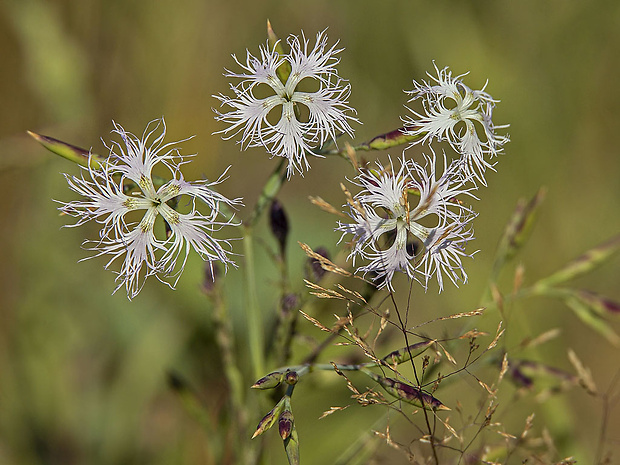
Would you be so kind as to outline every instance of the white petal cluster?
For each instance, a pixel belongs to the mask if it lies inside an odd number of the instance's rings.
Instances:
[[[375,169],[363,169],[355,182],[362,189],[348,206],[351,223],[339,223],[338,229],[345,235],[352,234],[352,248],[349,258],[355,263],[357,256],[367,260],[368,264],[357,269],[365,275],[369,273],[379,288],[386,287],[392,289],[392,280],[396,270],[405,273],[409,278],[416,279],[426,288],[431,277],[436,277],[441,292],[444,274],[455,284],[468,279],[461,262],[467,242],[474,238],[470,223],[476,214],[459,200],[456,196],[473,196],[472,189],[464,187],[467,179],[462,176],[459,163],[452,163],[448,167],[444,156],[444,172],[438,176],[436,158],[434,152],[423,166],[410,159],[400,158],[400,168],[396,173],[393,167],[384,168],[378,161]]]
[[[114,132],[120,136],[122,143],[112,142],[108,159],[100,167],[84,169],[80,177],[65,175],[70,188],[82,196],[83,200],[62,203],[61,212],[79,219],[73,226],[79,226],[93,219],[102,226],[97,240],[84,242],[87,249],[96,252],[93,256],[110,255],[106,269],[116,262],[121,262],[117,274],[115,291],[124,286],[130,299],[139,293],[147,277],[153,275],[174,288],[185,265],[190,249],[195,250],[206,262],[221,261],[225,266],[232,265],[230,240],[215,239],[212,234],[227,225],[238,225],[232,218],[223,219],[220,211],[223,204],[233,207],[241,204],[240,199],[230,200],[210,188],[224,180],[225,172],[215,183],[204,180],[189,182],[184,179],[179,167],[186,162],[172,142],[164,144],[165,124],[163,118],[150,122],[140,139],[114,122]],[[165,169],[167,180],[154,177],[153,170],[159,165]],[[183,206],[188,213],[179,213],[177,205]]]
[[[413,82],[414,88],[406,93],[412,95],[410,102],[421,100],[424,110],[421,114],[409,108],[414,117],[402,118],[407,128],[406,134],[421,137],[415,143],[430,143],[433,139],[442,140],[446,139],[454,150],[461,155],[464,173],[480,183],[486,186],[485,173],[487,168],[493,169],[493,164],[488,159],[495,157],[501,151],[504,144],[508,141],[508,137],[498,135],[495,131],[508,126],[495,126],[492,121],[493,106],[498,102],[483,90],[471,90],[462,80],[463,75],[454,77],[447,67],[440,70],[435,66],[437,77],[428,74],[432,81]]]
[[[233,96],[215,95],[223,107],[229,107],[228,113],[215,110],[217,120],[229,124],[227,128],[219,132],[227,139],[240,135],[241,148],[262,146],[272,155],[288,158],[288,176],[295,171],[302,173],[310,167],[306,155],[317,155],[316,150],[329,140],[335,140],[342,133],[354,136],[349,121],[357,121],[352,115],[356,112],[347,103],[351,86],[339,77],[336,67],[340,60],[335,57],[342,49],[327,46],[327,37],[324,31],[317,34],[315,46],[310,50],[308,41],[302,33],[302,37],[290,36],[287,41],[290,53],[282,55],[268,44],[260,47],[260,57],[254,57],[248,50],[245,65],[232,55],[243,71],[238,74],[227,70],[225,76],[241,80],[237,85],[230,85]],[[276,72],[279,66],[290,66],[290,74],[285,82],[281,81]],[[319,87],[312,92],[303,88],[306,83],[308,88]]]

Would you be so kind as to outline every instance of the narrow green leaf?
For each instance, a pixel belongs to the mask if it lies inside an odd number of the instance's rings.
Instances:
[[[588,300],[583,300],[582,296],[577,291],[566,295],[564,298],[565,303],[569,306],[580,320],[585,324],[603,336],[612,344],[617,347],[620,347],[620,338],[610,325],[597,311]]]
[[[500,270],[507,261],[514,257],[517,252],[524,244],[529,237],[533,226],[535,222],[536,213],[545,196],[545,191],[542,187],[531,200],[527,204],[523,198],[518,203],[516,208],[506,227],[505,231],[499,243],[495,256],[491,280],[494,282],[499,274]]]
[[[606,261],[616,252],[620,249],[620,235],[617,235],[604,243],[586,252],[574,260],[570,262],[558,271],[547,277],[537,282],[534,287],[539,288],[544,288],[554,286],[587,273],[591,271]]]

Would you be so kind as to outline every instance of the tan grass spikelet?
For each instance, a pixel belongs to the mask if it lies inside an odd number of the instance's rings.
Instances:
[[[348,277],[352,276],[352,274],[346,270],[338,266],[325,257],[313,251],[307,244],[300,242],[298,243],[307,256],[316,260],[320,263],[321,266],[325,271],[332,272]]]
[[[327,202],[319,196],[308,196],[311,203],[326,212],[332,214],[342,217],[346,218],[347,217],[344,213]]]

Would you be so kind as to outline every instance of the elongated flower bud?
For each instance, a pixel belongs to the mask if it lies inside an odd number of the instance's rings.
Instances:
[[[298,372],[294,371],[287,371],[285,377],[285,382],[290,385],[294,385],[298,382],[299,378]]]
[[[98,168],[106,159],[91,153],[87,150],[65,142],[29,131],[26,132],[44,147],[53,153],[82,166],[87,167]]]
[[[269,20],[267,22],[267,27],[268,43],[270,48],[276,52],[281,56],[283,56],[286,54],[281,41],[274,31],[271,24]],[[277,68],[276,73],[282,84],[286,84],[287,81],[291,73],[292,69],[291,65],[288,61],[284,60],[281,65]]]
[[[285,398],[288,396],[284,396],[273,409],[264,416],[259,423],[256,430],[251,438],[253,439],[266,431],[274,425],[285,405]]]
[[[279,420],[278,418],[279,433],[282,439],[282,440],[286,440],[290,435],[292,431],[294,422],[294,418],[291,410],[285,410],[280,414]]]
[[[289,224],[287,216],[283,206],[277,199],[274,199],[271,204],[269,219],[270,228],[272,233],[277,240],[280,248],[280,255],[284,256],[287,238],[289,231]]]
[[[435,343],[434,339],[414,344],[404,348],[394,351],[390,353],[381,360],[391,365],[395,364],[399,364],[410,360],[420,355],[429,347]]]
[[[261,390],[274,388],[280,385],[284,378],[286,371],[276,371],[268,374],[257,381],[250,388],[257,389],[261,389]]]
[[[451,410],[446,406],[431,395],[424,392],[419,388],[391,378],[380,376],[366,370],[361,370],[380,384],[389,394],[403,401],[422,408],[436,410]]]
[[[413,142],[421,137],[418,135],[414,135],[406,134],[406,132],[410,132],[415,128],[409,127],[402,127],[384,134],[379,135],[370,140],[366,145],[371,149],[376,150],[385,150],[400,145]]]

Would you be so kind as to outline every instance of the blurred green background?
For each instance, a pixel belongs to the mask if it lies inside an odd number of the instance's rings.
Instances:
[[[620,231],[620,152],[617,139],[620,128],[620,5],[616,0],[370,1],[236,1],[4,0],[0,5],[0,189],[2,201],[0,228],[0,464],[206,464],[232,461],[217,437],[233,443],[232,433],[213,432],[190,415],[166,383],[166,371],[180,372],[197,391],[211,423],[226,425],[227,391],[215,343],[210,308],[200,288],[203,277],[201,261],[191,259],[176,292],[152,280],[132,303],[121,291],[112,296],[114,274],[103,270],[103,258],[76,263],[87,255],[78,245],[97,234],[95,225],[65,230],[52,199],[72,200],[61,172],[77,173],[77,168],[45,151],[24,133],[31,130],[106,154],[99,138],[109,139],[112,119],[139,135],[149,120],[165,115],[169,141],[198,135],[183,145],[185,154],[199,153],[185,172],[186,179],[215,178],[230,164],[230,177],[220,188],[225,195],[246,199],[239,217],[246,218],[274,164],[260,148],[241,152],[234,143],[210,134],[224,128],[214,120],[211,107],[219,103],[210,95],[229,90],[223,69],[235,66],[230,54],[244,57],[246,47],[254,54],[265,40],[268,17],[280,38],[303,31],[310,37],[327,27],[331,44],[338,40],[343,48],[339,71],[352,85],[351,103],[363,124],[356,127],[357,142],[398,127],[412,79],[422,79],[434,61],[458,74],[470,71],[465,82],[478,89],[489,79],[487,91],[501,100],[493,117],[496,124],[510,123],[510,141],[487,188],[478,192],[475,248],[481,251],[466,265],[471,281],[459,289],[449,287],[439,298],[433,286],[425,295],[418,291],[410,322],[475,309],[488,276],[495,246],[519,197],[532,197],[541,185],[548,190],[533,236],[519,257],[530,283]],[[328,374],[300,387],[293,398],[304,463],[329,463],[382,415],[382,410],[354,407],[319,422],[316,418],[328,407],[352,402],[342,380]],[[534,298],[514,311],[523,333],[511,332],[509,344],[558,326],[562,336],[530,356],[572,372],[565,350],[571,346],[590,370],[603,392],[620,366],[618,350],[585,326],[561,303]],[[291,222],[290,256],[292,284],[301,292],[303,253],[296,247],[297,240],[337,252],[334,218],[309,206],[307,195],[319,195],[336,206],[344,202],[338,185],[350,171],[341,159],[314,160],[306,177],[295,176],[280,195]],[[533,399],[518,408],[515,425],[523,425],[525,416],[536,410],[535,427],[551,429],[561,456],[573,455],[583,463],[591,463],[600,432],[602,403],[576,388],[560,401],[549,400],[543,409]],[[243,368],[251,384],[239,281],[243,271],[231,270],[226,284]],[[618,258],[573,284],[620,300]],[[265,316],[275,309],[277,272],[258,245],[260,298]],[[620,408],[610,413],[607,449],[620,458]],[[286,463],[276,432],[268,432],[266,463]],[[416,432],[400,421],[400,437],[411,438]],[[318,332],[304,322],[301,331],[316,338]],[[479,396],[479,387],[464,379],[473,396]],[[273,248],[263,221],[258,231]],[[261,412],[251,411],[249,422],[255,425]],[[266,400],[264,393],[248,392],[250,398]],[[486,322],[493,332],[498,314]],[[391,453],[384,445],[376,461]],[[434,325],[435,334],[449,331]]]

